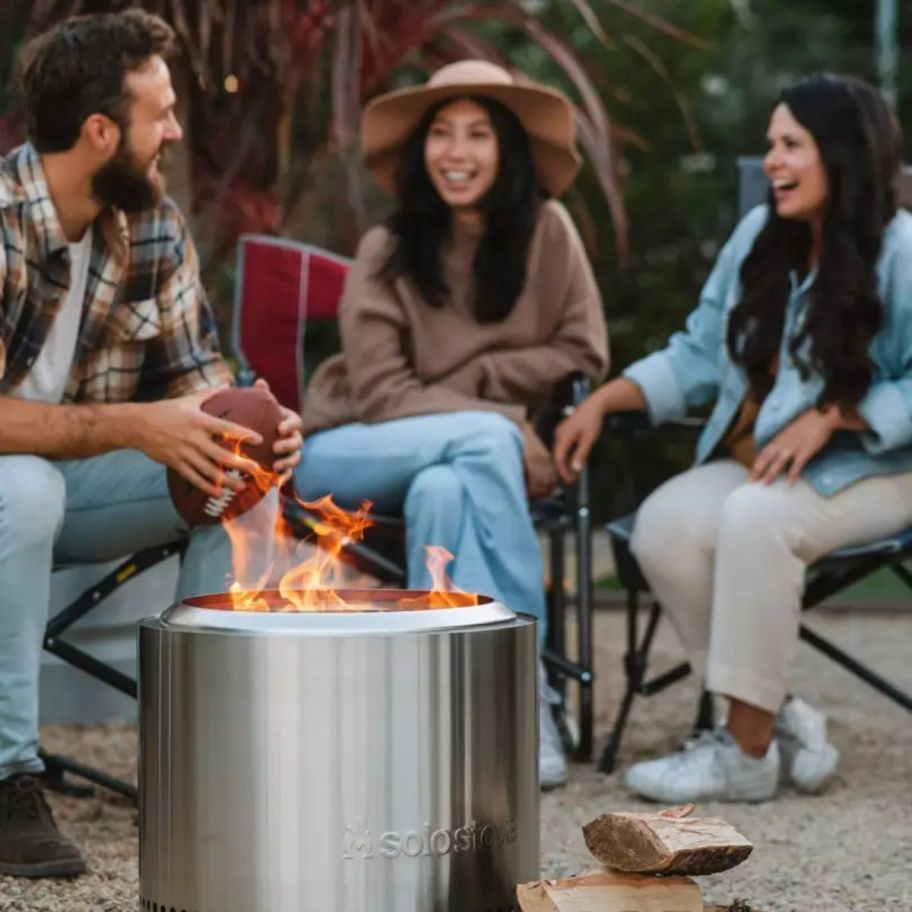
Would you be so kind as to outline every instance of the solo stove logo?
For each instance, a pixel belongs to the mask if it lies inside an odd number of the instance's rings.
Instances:
[[[393,830],[384,831],[375,839],[360,818],[356,818],[355,826],[347,826],[343,841],[343,860],[368,860],[376,857],[391,859],[400,857],[441,856],[453,853],[478,851],[511,845],[518,840],[518,827],[512,820],[502,824],[482,824],[474,821],[455,829],[440,828],[432,830],[431,825],[427,822],[422,829],[402,832]]]

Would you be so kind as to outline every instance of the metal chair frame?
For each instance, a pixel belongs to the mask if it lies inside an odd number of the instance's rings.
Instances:
[[[606,773],[614,772],[621,740],[635,696],[654,696],[689,675],[692,667],[686,660],[652,678],[648,677],[650,649],[662,611],[660,603],[653,598],[644,628],[639,627],[640,596],[650,593],[649,586],[628,546],[636,514],[630,514],[607,525],[614,550],[619,580],[626,591],[627,646],[624,658],[625,688],[610,735],[600,758],[599,769]],[[802,613],[815,608],[827,599],[878,570],[887,567],[912,590],[912,575],[903,562],[912,556],[912,528],[898,535],[860,546],[840,550],[824,557],[808,569],[808,580],[802,602]],[[912,712],[912,695],[898,687],[871,668],[802,623],[799,627],[799,638],[899,705]],[[626,440],[626,478],[632,479],[632,445],[634,437],[650,427],[647,417],[640,413],[611,416],[606,425],[607,431]],[[712,699],[704,690],[700,700],[695,728],[707,728],[713,725]],[[692,419],[686,425],[696,428],[701,422]]]
[[[183,555],[185,543],[176,541],[164,545],[146,548],[124,559],[100,580],[85,590],[73,601],[51,618],[46,625],[43,646],[45,650],[103,683],[134,699],[137,697],[137,681],[68,641],[65,636],[72,626],[92,611],[108,596],[139,574],[175,554]],[[46,785],[53,790],[69,795],[84,796],[91,793],[91,789],[73,784],[65,777],[69,774],[109,789],[135,801],[137,797],[136,787],[131,783],[118,779],[69,757],[48,753],[42,750],[38,753],[45,765],[43,777]]]

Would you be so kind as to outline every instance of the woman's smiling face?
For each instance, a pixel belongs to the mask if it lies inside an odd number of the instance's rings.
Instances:
[[[821,221],[829,196],[828,180],[817,143],[811,133],[796,120],[786,104],[780,103],[773,111],[767,133],[769,148],[764,159],[764,170],[770,182],[777,212],[780,217],[808,221]]]
[[[430,125],[424,148],[424,163],[431,181],[441,198],[450,208],[460,210],[474,210],[493,185],[497,177],[500,157],[497,137],[487,111],[473,100],[459,99],[444,106],[438,111]]]

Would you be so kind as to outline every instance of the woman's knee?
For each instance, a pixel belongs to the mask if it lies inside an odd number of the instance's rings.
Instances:
[[[0,456],[0,522],[10,530],[17,544],[29,544],[51,539],[55,536],[62,521],[65,508],[66,489],[62,474],[51,462],[36,456],[26,455]]]
[[[454,426],[460,430],[455,441],[460,451],[488,456],[495,460],[515,458],[522,455],[522,435],[519,428],[515,423],[504,416],[493,412],[466,413],[466,421]]]
[[[418,516],[427,514],[460,516],[464,494],[462,484],[452,468],[445,464],[437,464],[422,470],[416,474],[409,487],[404,504],[404,513],[407,521],[413,520]]]
[[[747,472],[738,464],[730,461],[710,463],[687,470],[671,478],[655,490],[643,503],[637,512],[635,527],[631,542],[631,550],[643,564],[666,559],[669,552],[705,556],[713,552],[717,546],[721,510],[726,498],[743,482]]]
[[[652,566],[659,562],[667,560],[670,551],[678,551],[689,542],[693,542],[693,530],[688,528],[688,507],[664,487],[660,487],[649,496],[637,510],[633,533],[630,542],[630,549],[642,566]]]
[[[749,542],[758,534],[771,533],[776,534],[782,529],[784,520],[784,497],[780,486],[769,486],[758,483],[742,485],[729,494],[723,503],[720,524],[720,537]]]

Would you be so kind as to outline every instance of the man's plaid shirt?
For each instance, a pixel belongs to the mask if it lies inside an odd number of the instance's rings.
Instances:
[[[95,221],[86,294],[75,356],[64,397],[67,402],[116,402],[174,397],[230,381],[230,372],[219,353],[214,321],[199,276],[197,256],[181,214],[173,202],[166,199],[154,209],[130,216],[118,210],[107,210]],[[23,380],[37,356],[68,290],[70,270],[68,247],[51,200],[38,153],[27,143],[0,160],[0,395],[6,394]]]

